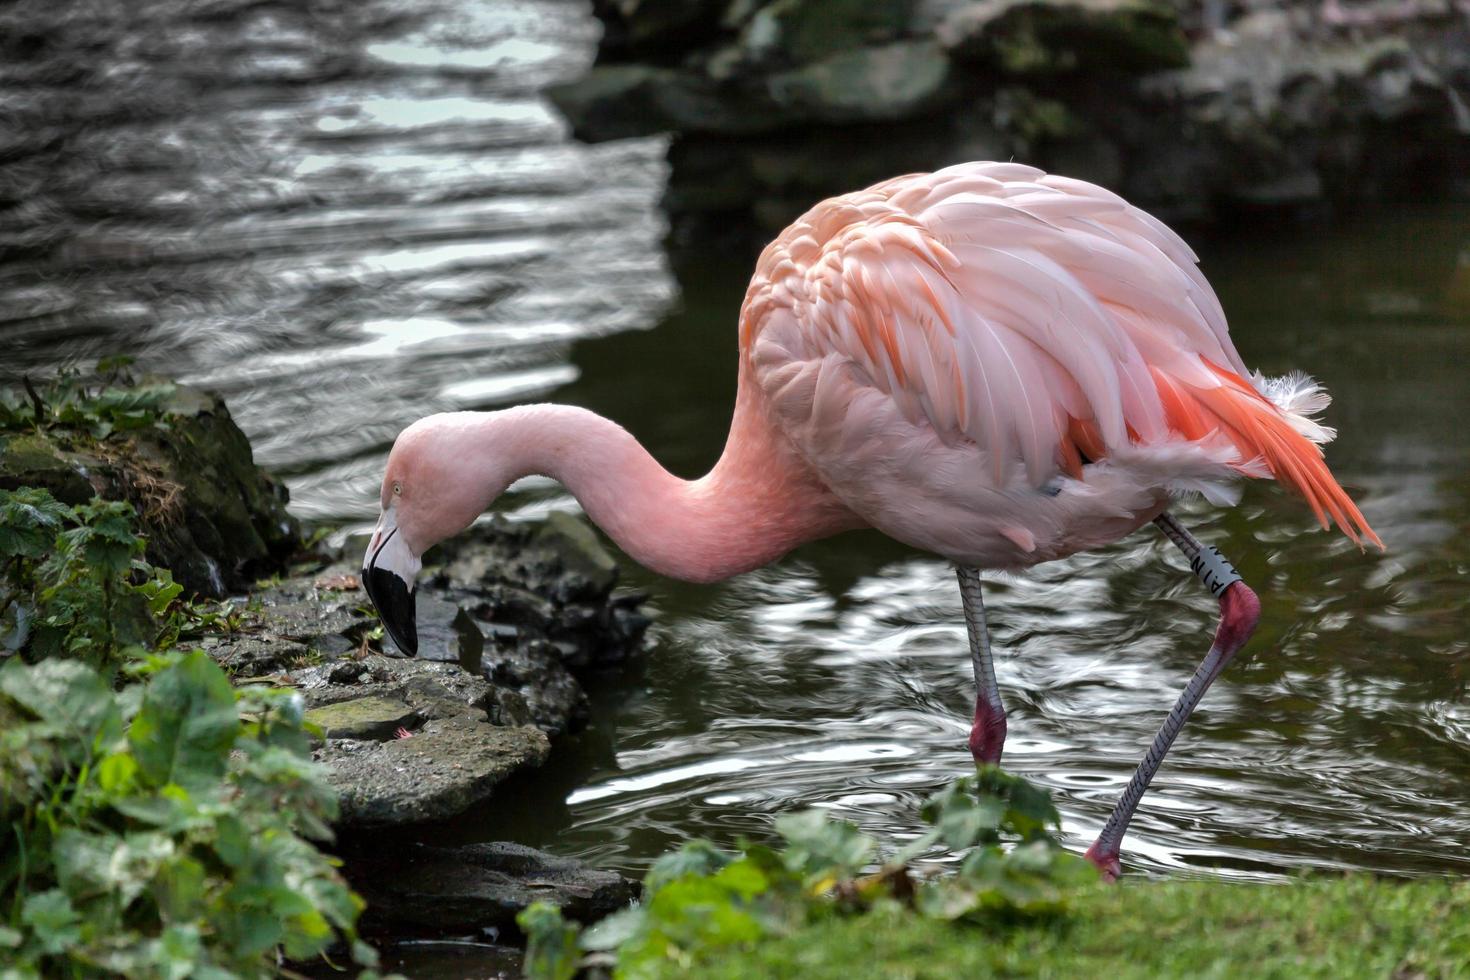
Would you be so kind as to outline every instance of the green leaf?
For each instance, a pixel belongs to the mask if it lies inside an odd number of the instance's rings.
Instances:
[[[30,928],[42,951],[48,954],[58,954],[80,941],[81,936],[80,925],[81,920],[66,894],[60,888],[29,895],[22,907],[20,920]]]
[[[173,781],[188,789],[212,785],[224,775],[231,749],[241,728],[235,708],[234,693],[225,674],[205,653],[196,650],[181,657],[177,663],[156,675],[147,688],[142,705],[129,730],[128,737],[143,777],[149,784],[160,788]]]
[[[855,825],[846,821],[833,821],[827,811],[814,808],[777,817],[775,831],[789,843],[784,862],[793,871],[810,874],[834,869],[846,873],[856,872],[870,862],[877,850],[873,839],[861,833]]]
[[[1004,828],[1027,840],[1048,836],[1050,829],[1060,829],[1060,815],[1051,800],[1049,792],[1030,783],[1021,777],[1005,772],[994,764],[980,766],[974,779],[975,791],[982,796],[989,795],[1003,799],[1007,805]]]
[[[614,912],[589,927],[582,933],[580,943],[582,949],[592,951],[608,951],[624,945],[641,932],[645,931],[647,924],[647,912],[643,906],[635,906]]]
[[[187,856],[182,856],[168,867],[168,871],[156,879],[152,893],[163,919],[178,922],[197,921],[210,883],[209,874],[202,863]]]
[[[71,897],[84,899],[104,894],[111,883],[109,869],[114,851],[120,842],[116,836],[92,833],[73,828],[65,828],[57,835],[53,843],[52,856],[59,883]]]
[[[378,953],[372,946],[361,940],[354,940],[351,949],[353,959],[356,964],[368,968],[377,968],[380,962]]]
[[[926,801],[920,812],[924,819],[934,825],[938,839],[954,850],[962,850],[999,840],[1001,826],[1006,817],[1007,805],[1003,799],[988,795],[977,798],[971,791],[972,781],[960,779]]]
[[[71,508],[59,502],[45,489],[24,487],[14,491],[0,490],[0,562],[14,557],[37,558],[46,554],[54,547],[56,535],[72,515]]]
[[[732,860],[732,856],[707,841],[695,840],[686,843],[677,850],[661,856],[652,864],[644,879],[644,888],[647,893],[656,892],[670,881],[689,875],[706,875],[713,874]]]
[[[32,666],[13,659],[0,666],[0,692],[36,717],[69,732],[80,747],[88,750],[117,738],[121,732],[121,717],[107,681],[95,670],[75,661],[51,659]]]
[[[139,770],[136,760],[125,752],[117,752],[103,758],[97,765],[96,776],[98,787],[105,793],[123,797],[130,792],[135,783]]]
[[[544,902],[535,902],[519,913],[516,918],[517,924],[526,935],[528,943],[523,968],[527,980],[569,980],[576,975],[580,958],[577,940],[579,927],[574,923],[566,923],[557,907]]]

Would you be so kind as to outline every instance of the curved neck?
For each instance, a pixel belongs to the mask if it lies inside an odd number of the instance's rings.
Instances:
[[[525,406],[494,413],[499,447],[518,447],[524,475],[539,474],[558,480],[574,495],[588,515],[628,555],[654,572],[686,581],[712,582],[767,564],[799,544],[862,524],[826,490],[780,435],[770,430],[742,397],[738,403],[728,442],[718,463],[705,477],[688,482],[668,472],[621,426],[582,408],[549,404]]]

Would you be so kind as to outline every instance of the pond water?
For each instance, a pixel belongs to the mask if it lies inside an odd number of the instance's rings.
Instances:
[[[666,174],[661,140],[578,146],[539,89],[590,64],[597,30],[581,3],[387,0],[296,9],[237,0],[197,4],[71,5],[23,1],[9,5],[0,70],[0,370],[9,377],[104,353],[131,352],[147,367],[222,390],[264,463],[287,477],[300,516],[354,526],[372,517],[383,456],[400,427],[428,412],[546,398],[581,404],[621,421],[676,473],[698,475],[719,455],[734,393],[735,316],[754,256],[722,244],[685,240],[667,254],[658,201]],[[1371,555],[1316,529],[1305,507],[1260,484],[1233,511],[1186,503],[1185,520],[1233,559],[1264,600],[1258,636],[1212,690],[1156,780],[1125,844],[1124,867],[1139,872],[1267,878],[1303,868],[1364,868],[1392,874],[1470,873],[1470,382],[1470,208],[1443,206],[1375,214],[1325,229],[1246,222],[1232,237],[1199,245],[1246,361],[1269,372],[1308,368],[1336,395],[1327,420],[1342,430],[1328,457],[1390,549]],[[483,811],[434,832],[443,838],[518,839],[632,873],[683,838],[766,837],[774,812],[823,805],[891,841],[916,833],[918,801],[970,767],[964,744],[974,690],[952,569],[867,532],[806,546],[774,566],[713,587],[682,586],[629,569],[629,579],[653,592],[653,649],[637,674],[599,685],[594,729],[560,747],[556,769],[513,784]],[[1006,764],[1055,792],[1070,843],[1085,848],[1207,644],[1214,604],[1155,533],[1142,532],[1109,549],[987,583],[1001,688],[1011,714]],[[574,504],[554,485],[528,480],[498,506],[523,517]]]

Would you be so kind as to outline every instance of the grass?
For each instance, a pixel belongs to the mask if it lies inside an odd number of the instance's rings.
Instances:
[[[710,950],[694,963],[664,966],[664,977],[761,978],[924,980],[962,977],[1107,978],[1111,980],[1166,977],[1337,978],[1379,977],[1397,980],[1470,977],[1470,881],[1434,879],[1395,882],[1354,875],[1346,878],[1312,878],[1285,884],[1228,884],[1198,881],[1126,882],[1120,886],[1088,888],[1074,896],[1070,915],[1042,923],[1006,922],[991,926],[956,924],[916,916],[890,904],[858,917],[823,920],[784,938],[767,939],[744,951]]]

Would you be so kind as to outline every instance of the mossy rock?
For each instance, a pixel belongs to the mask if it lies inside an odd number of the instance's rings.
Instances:
[[[147,423],[110,431],[53,417],[20,428],[12,419],[8,431],[0,431],[0,489],[41,486],[66,503],[82,503],[96,495],[133,504],[148,542],[147,559],[170,570],[179,583],[201,595],[221,597],[284,568],[290,556],[302,548],[300,525],[286,510],[288,496],[284,486],[256,467],[248,439],[233,421],[222,398],[202,392],[175,386],[163,402],[151,409]]]
[[[1062,75],[1081,72],[1105,75],[1138,75],[1153,71],[1186,67],[1189,62],[1189,46],[1172,8],[1147,0],[988,0],[962,8],[946,20],[939,30],[940,40],[958,57],[987,62],[1004,74],[1015,76],[1036,75]]]
[[[547,94],[570,122],[578,139],[595,142],[669,132],[743,136],[777,129],[793,120],[773,111],[770,103],[735,86],[721,85],[697,71],[640,64],[598,65],[580,78],[548,89]]]
[[[949,78],[949,60],[939,45],[925,41],[908,41],[841,52],[804,67],[770,77],[766,82],[773,102],[796,115],[824,122],[901,120],[935,109],[952,92],[945,86]]]
[[[399,700],[376,696],[371,696],[322,706],[306,711],[305,719],[308,723],[320,726],[326,739],[352,739],[374,741],[386,741],[393,738],[399,730],[417,724],[421,719],[416,710]]]
[[[746,46],[768,47],[780,60],[799,65],[870,45],[893,40],[903,35],[913,16],[914,0],[776,0],[759,8],[746,27],[743,40]]]

